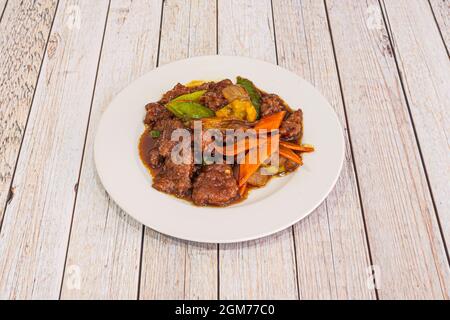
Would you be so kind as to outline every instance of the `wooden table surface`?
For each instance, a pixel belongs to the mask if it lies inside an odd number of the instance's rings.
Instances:
[[[450,299],[449,247],[450,243],[450,0],[165,0],[0,0],[0,299],[163,299],[425,299]],[[93,161],[93,139],[102,113],[116,94],[137,78],[160,65],[188,57],[214,54],[247,56],[279,64],[313,83],[332,104],[345,130],[347,147],[344,168],[335,188],[323,204],[305,220],[273,236],[245,243],[221,245],[196,244],[167,237],[141,225],[119,209],[106,193],[97,177]]]

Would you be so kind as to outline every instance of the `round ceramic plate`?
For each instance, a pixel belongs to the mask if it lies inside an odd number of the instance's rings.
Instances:
[[[244,241],[263,237],[285,229],[305,217],[321,204],[337,181],[344,160],[344,141],[342,128],[334,111],[324,97],[310,84],[293,73],[272,64],[247,58],[219,56],[207,56],[178,61],[158,68],[134,82],[116,96],[102,116],[95,142],[95,162],[100,179],[109,194],[123,210],[145,225],[162,233],[179,238],[198,242],[225,243]],[[140,160],[138,152],[138,141],[144,129],[145,104],[159,100],[162,94],[170,89],[178,82],[185,83],[194,79],[217,80],[228,78],[234,81],[238,75],[251,79],[262,90],[280,95],[293,109],[302,108],[304,115],[304,135],[303,142],[314,145],[316,150],[313,154],[304,154],[304,165],[296,172],[285,177],[272,179],[266,187],[251,192],[247,200],[226,208],[197,207],[187,202],[157,191],[151,187],[152,179],[149,173]]]

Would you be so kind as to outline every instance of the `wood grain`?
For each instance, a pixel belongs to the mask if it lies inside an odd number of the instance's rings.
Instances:
[[[0,226],[2,220],[6,203],[11,196],[10,189],[12,178],[14,174],[16,163],[22,140],[38,77],[41,64],[57,5],[57,0],[30,1],[11,1],[4,11],[0,26],[0,122]],[[0,4],[0,14],[4,9]]]
[[[15,196],[6,208],[3,226],[0,236],[0,298],[24,299],[58,298],[60,289],[75,195],[74,186],[77,181],[98,61],[108,5],[108,1],[67,1],[61,3],[58,9],[35,95],[13,183]],[[79,16],[80,24],[76,23]]]
[[[249,242],[225,245],[220,245],[220,299],[298,299],[294,244],[292,228],[287,229],[271,237]],[[219,1],[219,19],[218,23],[219,29],[219,54],[248,56],[276,63],[276,56],[271,5],[270,0],[258,1],[254,0],[245,2],[237,1]]]
[[[417,134],[439,217],[442,227],[442,231],[448,247],[450,247],[450,119],[450,61],[428,4],[419,0],[403,1],[386,1],[384,6],[390,29],[390,35],[392,39],[406,95],[414,122]]]
[[[144,240],[140,299],[216,299],[218,290],[217,271],[217,246],[209,244],[196,244],[171,238],[146,228]],[[184,0],[166,0],[164,4],[159,61],[161,65],[176,60],[198,55],[216,54],[216,12],[215,1],[203,0],[188,1]]]
[[[378,1],[357,2],[348,0],[327,1],[328,12],[347,112],[356,166],[373,262],[379,270],[377,275],[380,299],[402,299],[449,298],[449,267],[419,153],[386,29],[383,23]]]
[[[442,38],[445,43],[448,52],[450,49],[450,0],[429,0],[437,23],[441,33],[442,34]]]
[[[113,0],[110,7],[94,96],[75,210],[61,298],[66,299],[137,299],[143,226],[121,210],[107,194],[97,176],[93,158],[93,149],[95,134],[102,114],[114,97],[131,82],[156,67],[162,1],[145,1]],[[81,274],[79,287],[73,286],[74,274],[72,270],[78,268]]]
[[[333,52],[324,3],[316,0],[275,0],[273,4],[277,48],[280,65],[299,74],[320,90],[332,105],[338,115],[346,133],[346,157],[339,181],[325,202],[307,218],[294,226],[296,245],[300,299],[375,299],[375,292],[367,286],[368,270],[370,263],[370,259],[367,244],[352,156],[346,125],[346,119]],[[304,123],[307,131],[308,123]]]

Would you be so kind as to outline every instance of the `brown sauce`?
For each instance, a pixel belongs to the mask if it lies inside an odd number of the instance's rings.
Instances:
[[[142,162],[149,172],[153,178],[160,172],[163,166],[157,169],[152,168],[150,158],[151,151],[158,147],[158,138],[153,138],[151,134],[151,130],[146,127],[146,128],[140,137],[139,144],[139,155]],[[269,178],[265,186],[259,187],[248,184],[244,194],[220,206],[208,205],[210,207],[225,207],[245,201],[248,197],[251,191],[255,189],[263,188],[269,184],[271,180],[275,177],[283,177],[291,172],[285,172],[280,174],[272,176]],[[233,165],[233,169],[236,178],[238,176],[239,166],[237,165]],[[285,106],[288,111],[292,113],[293,111],[287,103],[280,97]],[[190,195],[180,199],[185,200],[194,205]],[[267,94],[263,91],[258,89],[262,94]],[[195,180],[195,174],[193,178]]]
[[[151,167],[149,158],[150,152],[158,146],[156,142],[158,138],[152,138],[150,131],[147,127],[140,137],[139,142],[139,155],[142,162],[149,172],[153,178],[159,173],[160,169],[155,169]],[[240,203],[246,200],[252,190],[266,187],[259,187],[248,185],[243,195],[227,203],[222,206],[218,206],[208,205],[211,207],[226,207],[231,205]],[[269,184],[272,179],[277,177],[281,177],[283,175],[273,175],[268,181],[266,185]],[[185,200],[194,205],[189,197],[181,198],[181,199]],[[238,175],[238,169],[236,173],[235,171],[235,176]],[[236,170],[236,165],[232,167]]]
[[[158,174],[159,170],[157,168],[156,170],[152,168],[150,164],[150,160],[149,156],[151,151],[157,147],[156,140],[157,142],[157,138],[153,138],[150,133],[150,129],[146,128],[140,138],[139,143],[139,155],[142,162],[148,170],[150,173],[152,177],[154,177]]]

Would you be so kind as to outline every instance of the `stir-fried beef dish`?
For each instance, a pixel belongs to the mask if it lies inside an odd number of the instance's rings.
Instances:
[[[252,189],[264,187],[275,176],[283,176],[295,171],[303,165],[303,154],[315,151],[313,147],[301,143],[303,132],[303,114],[301,110],[293,111],[279,95],[266,93],[254,85],[252,81],[238,76],[236,82],[226,79],[217,82],[193,81],[187,84],[177,84],[170,90],[163,94],[159,101],[150,103],[145,106],[146,113],[144,118],[145,130],[141,136],[139,144],[140,158],[153,177],[153,187],[157,190],[189,201],[198,206],[208,206],[223,207],[245,200]]]
[[[199,174],[196,178],[193,185],[192,198],[193,202],[197,205],[210,205],[221,206],[230,203],[238,198],[238,186],[237,181],[233,174],[233,170],[231,166],[226,164],[212,164],[203,166]]]

